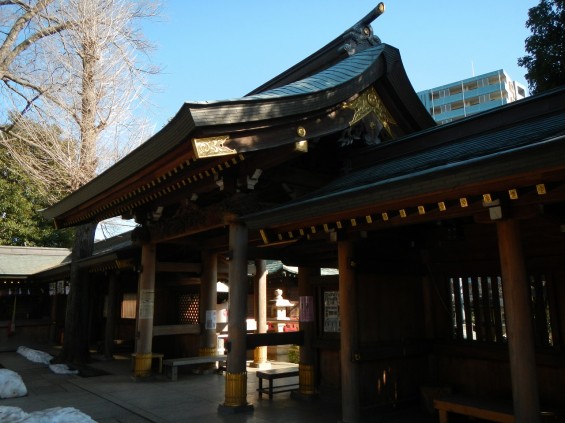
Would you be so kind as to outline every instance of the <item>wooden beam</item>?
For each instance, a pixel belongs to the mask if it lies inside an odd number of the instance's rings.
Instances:
[[[161,220],[157,222],[153,222],[150,227],[145,226],[136,229],[132,235],[132,239],[136,242],[143,240],[150,240],[157,243],[166,242],[211,230],[225,227],[234,217],[254,211],[260,210],[267,205],[257,202],[255,198],[242,193],[237,193],[219,202],[203,208],[194,210],[189,213],[174,218]],[[224,245],[218,245],[218,250],[224,248]]]
[[[172,272],[191,273],[195,273],[200,274],[202,270],[202,266],[201,263],[189,263],[167,262],[157,262],[156,267],[156,272]]]
[[[200,324],[180,324],[178,325],[163,325],[153,326],[153,337],[157,336],[174,335],[193,334],[197,335],[200,334]]]
[[[296,345],[303,345],[304,335],[302,331],[297,331],[293,332],[275,332],[267,333],[247,334],[246,339],[246,346],[247,350],[251,350],[257,347],[262,346],[289,345],[289,344]]]

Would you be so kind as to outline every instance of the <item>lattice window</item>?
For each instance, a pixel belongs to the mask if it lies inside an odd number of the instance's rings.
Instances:
[[[549,284],[544,274],[543,275],[530,276],[530,291],[531,295],[534,324],[534,334],[536,339],[536,343],[540,346],[553,347],[555,342],[555,337],[553,331],[550,305],[549,300]]]
[[[506,342],[507,338],[502,287],[502,281],[500,276],[488,276],[486,277],[455,277],[449,278],[450,297],[453,339],[471,341],[478,341],[494,343]],[[552,317],[550,286],[545,275],[536,275],[529,278],[530,295],[534,334],[537,347],[552,347],[557,346],[555,326],[551,322],[556,320]]]
[[[179,294],[179,324],[195,324],[199,323],[199,294]]]
[[[450,278],[449,283],[451,302],[452,316],[453,338],[461,340],[492,342],[506,342],[506,329],[502,291],[502,284],[500,276],[468,277]]]

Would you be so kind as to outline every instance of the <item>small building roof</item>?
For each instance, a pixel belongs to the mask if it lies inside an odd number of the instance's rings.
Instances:
[[[54,279],[68,277],[71,261],[71,250],[64,248],[13,246],[0,246],[0,278],[5,280],[28,279],[32,277],[39,280]],[[134,247],[131,238],[131,232],[127,232],[94,244],[93,256],[77,261],[79,266],[94,268],[131,266],[127,251]]]
[[[10,246],[0,246],[0,279],[21,279],[33,274],[56,266],[70,261],[70,250],[63,248],[30,247]]]

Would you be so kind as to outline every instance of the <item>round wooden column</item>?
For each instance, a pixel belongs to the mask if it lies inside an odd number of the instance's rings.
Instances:
[[[519,228],[519,221],[511,219],[497,221],[498,242],[501,268],[506,325],[509,353],[515,421],[519,423],[533,423],[540,422],[540,412],[538,388],[536,372],[535,349],[533,333],[529,286],[523,258]]]
[[[354,259],[353,243],[348,240],[338,241],[339,292],[339,309],[341,334],[340,335],[341,384],[342,404],[342,423],[358,423],[360,418],[359,373],[358,364],[353,360],[358,344],[358,331],[356,313],[357,291],[356,287],[355,272],[351,265]]]
[[[312,278],[320,275],[320,268],[299,267],[298,272],[298,290],[300,305],[300,329],[303,333],[304,339],[304,343],[300,347],[299,370],[299,390],[292,392],[292,397],[299,399],[315,399],[318,395],[315,380],[315,349],[313,345],[315,334],[315,320],[314,289],[310,281]]]
[[[153,319],[154,313],[155,285],[156,253],[156,247],[154,243],[142,244],[141,255],[141,272],[139,277],[138,290],[137,336],[136,349],[134,360],[134,378],[141,379],[151,376]]]
[[[199,315],[201,329],[199,351],[199,356],[212,356],[217,355],[216,315],[217,293],[217,254],[204,249],[202,256],[202,270],[200,290]],[[199,371],[210,371],[215,369],[215,363],[199,365]]]
[[[228,347],[227,368],[225,384],[225,402],[219,406],[219,412],[232,413],[252,410],[253,406],[247,402],[246,339],[246,309],[248,288],[247,287],[247,254],[248,232],[247,228],[243,223],[230,223],[229,236],[230,259],[229,266],[229,284],[230,288],[229,297],[228,332]]]
[[[255,268],[256,270],[254,280],[255,306],[255,316],[257,324],[257,333],[267,333],[267,275],[266,260],[255,260]],[[260,346],[255,348],[254,353],[254,360],[251,366],[260,369],[270,369],[271,365],[267,360],[267,346]]]
[[[109,274],[108,291],[108,297],[106,321],[105,328],[104,351],[104,355],[105,359],[109,360],[113,359],[114,341],[114,334],[116,318],[117,304],[118,301],[117,296],[117,291],[118,273],[114,271]]]

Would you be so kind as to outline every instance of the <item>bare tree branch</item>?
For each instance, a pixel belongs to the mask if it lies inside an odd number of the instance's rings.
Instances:
[[[34,179],[51,202],[80,187],[147,137],[146,126],[133,115],[134,106],[142,104],[148,84],[145,78],[156,70],[140,60],[148,55],[149,45],[143,38],[138,26],[139,19],[153,15],[156,10],[151,0],[42,0],[10,1],[0,0],[0,23],[0,95],[4,101],[0,106],[0,142],[15,163]],[[79,279],[84,277],[76,266],[71,265],[71,289],[65,325],[65,341],[60,360],[82,362],[89,351],[83,340],[84,305],[88,300],[86,291],[81,291]],[[91,254],[95,222],[77,229],[72,261]]]

